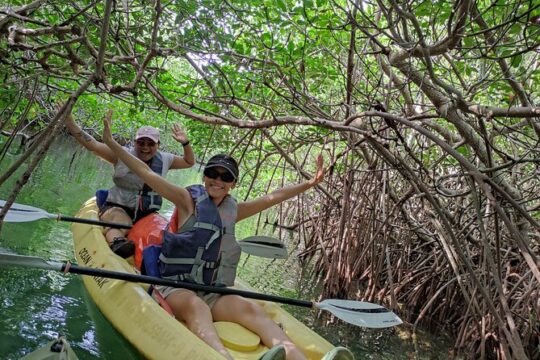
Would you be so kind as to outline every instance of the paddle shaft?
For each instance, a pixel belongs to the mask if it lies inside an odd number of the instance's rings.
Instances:
[[[109,278],[133,282],[184,288],[197,291],[243,296],[243,297],[280,303],[328,311],[338,318],[354,325],[375,328],[384,328],[398,325],[402,323],[401,319],[391,311],[379,305],[370,303],[350,300],[328,299],[318,302],[314,302],[252,292],[224,287],[217,287],[163,279],[149,276],[74,265],[64,262],[47,261],[38,257],[18,255],[0,252],[0,265],[9,265],[66,272],[102,278]]]
[[[109,278],[133,282],[143,283],[155,285],[160,285],[179,288],[183,288],[195,291],[199,291],[229,295],[237,295],[253,299],[262,300],[303,307],[313,308],[313,302],[309,301],[294,299],[272,295],[263,294],[246,291],[225,287],[218,287],[178,281],[169,280],[150,276],[125,273],[101,269],[98,269],[76,265],[68,265],[62,262],[62,269],[55,269],[63,272],[67,272],[85,275]]]
[[[79,223],[97,225],[114,228],[127,229],[131,229],[132,227],[131,225],[114,223],[107,222],[96,220],[80,218],[61,215],[59,215],[55,218],[59,221],[63,221]]]

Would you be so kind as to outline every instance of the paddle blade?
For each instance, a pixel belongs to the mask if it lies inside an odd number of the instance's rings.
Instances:
[[[11,207],[8,211],[4,219],[5,222],[28,222],[40,219],[47,218],[56,218],[58,215],[50,214],[41,209],[33,207],[32,206],[13,203]],[[3,208],[6,203],[4,200],[0,200],[0,209]]]
[[[6,253],[0,253],[0,265],[7,265],[23,267],[44,269],[49,270],[62,271],[64,265],[61,263],[50,261],[46,261],[38,257],[28,256]]]
[[[271,237],[265,236],[252,236],[244,239],[238,242],[243,252],[252,255],[266,258],[279,259],[284,259],[288,257],[287,249],[283,243],[279,240]]]
[[[402,320],[393,312],[380,305],[367,302],[348,300],[332,299],[328,299],[313,305],[319,309],[328,311],[338,318],[344,321],[357,326],[372,328],[382,328],[391,327],[402,324]]]

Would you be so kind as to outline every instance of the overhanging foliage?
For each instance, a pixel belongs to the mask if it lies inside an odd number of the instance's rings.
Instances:
[[[29,4],[14,2],[4,7],[0,19],[0,75],[5,80],[0,92],[1,130],[19,135],[29,121],[43,129],[24,159],[45,148],[61,125],[62,115],[76,104],[81,117],[90,116],[95,124],[114,98],[124,128],[148,121],[156,112],[159,122],[166,121],[163,112],[196,121],[190,129],[202,141],[205,137],[240,156],[249,174],[258,175],[262,163],[285,165],[283,171],[300,170],[310,149],[324,148],[334,170],[316,203],[311,199],[295,217],[280,219],[301,232],[305,250],[301,258],[320,257],[318,269],[325,277],[327,296],[356,294],[409,308],[412,320],[453,318],[459,346],[479,356],[538,357],[540,297],[538,198],[538,143],[540,135],[538,87],[540,72],[538,60],[540,1],[331,1],[327,0],[171,1],[73,2],[39,0]],[[59,115],[44,111],[52,102],[70,98]],[[199,125],[228,125],[227,130]],[[467,308],[465,314],[455,313],[454,308]],[[40,158],[34,155],[29,172]],[[261,184],[247,180],[250,189]]]

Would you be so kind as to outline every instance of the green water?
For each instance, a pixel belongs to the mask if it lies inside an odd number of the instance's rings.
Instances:
[[[0,267],[0,359],[17,359],[43,345],[59,333],[65,334],[80,359],[142,359],[137,352],[108,322],[101,314],[85,290],[80,277],[39,270],[8,267]],[[111,185],[111,166],[78,147],[71,139],[60,138],[53,146],[48,156],[32,176],[29,183],[17,199],[17,203],[31,205],[52,213],[75,214],[82,203],[93,195],[96,189],[107,188]],[[294,307],[286,307],[289,311],[331,342],[351,348],[358,359],[446,359],[446,339],[428,336],[415,343],[402,339],[395,330],[377,330],[363,329],[345,324],[327,324],[308,310]],[[47,219],[25,223],[4,223],[0,237],[0,251],[4,251],[56,260],[74,260],[70,224]],[[238,275],[260,291],[290,297],[309,298],[314,290],[310,282],[299,278],[300,270],[293,256],[286,260],[269,260],[243,257]],[[170,178],[185,185],[200,182],[200,176],[195,170],[171,172]],[[238,232],[240,238],[254,234],[255,220],[244,222]],[[0,198],[5,199],[15,179],[0,188]],[[10,155],[0,163],[1,174],[17,155]],[[170,213],[170,204],[166,204],[162,213]],[[261,229],[263,234],[269,235],[272,229]],[[286,239],[287,233],[279,236]]]

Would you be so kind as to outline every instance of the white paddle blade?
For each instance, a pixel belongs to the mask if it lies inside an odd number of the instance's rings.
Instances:
[[[322,310],[326,310],[330,312],[339,319],[357,326],[372,328],[383,328],[392,327],[403,323],[401,319],[393,312],[380,305],[367,302],[348,300],[332,299],[328,299],[319,303],[315,303],[315,307]]]
[[[13,203],[11,207],[8,211],[4,219],[4,222],[28,222],[45,218],[49,218],[53,219],[57,218],[58,215],[50,214],[41,209],[33,207],[32,206]],[[3,208],[6,203],[4,200],[0,200],[0,208]]]
[[[46,261],[38,257],[17,255],[17,254],[4,253],[0,253],[0,265],[7,265],[23,267],[36,268],[48,270],[62,271],[63,265],[62,263],[50,261]]]
[[[279,240],[271,237],[265,236],[252,236],[242,240],[238,242],[243,252],[252,255],[260,257],[276,259],[284,259],[288,257],[287,249],[283,243]]]

